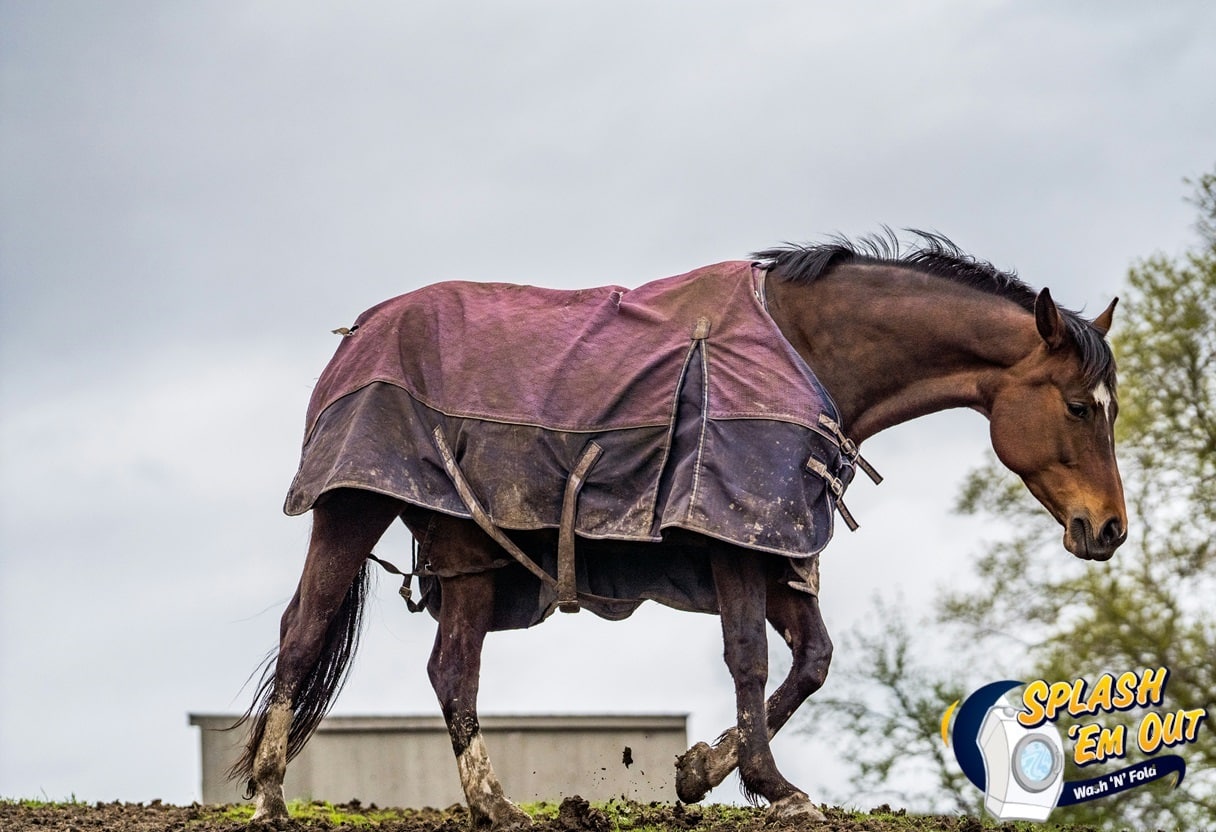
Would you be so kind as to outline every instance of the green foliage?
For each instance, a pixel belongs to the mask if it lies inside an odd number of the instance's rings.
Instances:
[[[1196,221],[1196,229],[1203,241],[1209,246],[1216,245],[1216,171],[1202,175],[1197,182],[1190,180],[1183,180],[1193,187],[1195,192],[1190,201],[1199,209],[1199,215]]]
[[[887,717],[859,713],[852,730],[866,749],[853,755],[862,785],[878,788],[915,754],[923,765],[957,767],[908,739],[937,729],[919,703],[956,681],[958,666],[969,667],[968,688],[994,680],[984,660],[996,654],[1005,658],[995,674],[1060,681],[1160,666],[1170,667],[1165,706],[1209,711],[1198,742],[1178,749],[1189,765],[1184,783],[1173,791],[1162,783],[1055,812],[1053,820],[1113,827],[1184,829],[1212,827],[1216,814],[1216,618],[1211,612],[1216,583],[1216,171],[1194,183],[1201,245],[1177,259],[1157,254],[1131,266],[1127,294],[1115,317],[1112,341],[1119,367],[1117,443],[1129,512],[1129,540],[1108,563],[1081,562],[1061,552],[1058,528],[1023,487],[991,457],[965,480],[956,508],[962,513],[987,515],[1007,530],[974,563],[974,585],[940,595],[938,623],[957,635],[951,672],[910,666],[906,659],[906,631],[894,627],[862,641],[862,661],[875,667],[866,680],[893,709]],[[881,730],[900,718],[918,723],[884,743]],[[1139,711],[1097,720],[1109,728],[1122,721],[1135,726]],[[937,702],[937,716],[956,697],[945,692]],[[1068,779],[1094,776],[1071,768]]]
[[[968,479],[959,509],[1014,521],[1016,531],[980,558],[980,577],[998,581],[1003,593],[975,601],[958,594],[942,599],[942,618],[968,627],[1018,634],[1030,649],[1029,675],[1056,681],[1163,665],[1171,668],[1167,704],[1172,708],[1204,708],[1216,715],[1216,630],[1210,610],[1216,579],[1216,327],[1216,175],[1206,175],[1199,186],[1201,246],[1176,260],[1158,254],[1134,265],[1128,274],[1129,296],[1120,309],[1112,339],[1120,374],[1118,444],[1129,511],[1130,539],[1109,564],[1064,563],[1050,538],[1051,521],[1034,516],[1033,500],[991,461]],[[1197,828],[1216,816],[1216,739],[1209,725],[1184,752],[1190,770],[1182,787],[1174,791],[1150,788],[1060,811],[1060,817],[1079,822]],[[1131,724],[1140,714],[1130,713],[1120,717]],[[1113,727],[1119,718],[1107,718],[1102,723]]]
[[[65,800],[53,800],[45,798],[6,798],[0,797],[0,803],[14,805],[29,808],[40,808],[73,807],[86,805],[84,801],[78,800],[74,792]]]
[[[382,824],[414,817],[418,812],[407,809],[381,809],[354,804],[336,804],[326,801],[313,801],[293,800],[287,805],[291,819],[304,822],[321,822],[325,825],[361,828],[373,828]],[[249,823],[255,807],[250,803],[209,807],[204,812],[212,819],[220,819],[240,823]]]

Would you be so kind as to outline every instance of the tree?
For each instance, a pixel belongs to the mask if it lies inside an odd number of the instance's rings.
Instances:
[[[1162,666],[1170,667],[1167,698],[1169,708],[1204,709],[1216,720],[1216,618],[1211,612],[1216,586],[1216,175],[1206,174],[1194,185],[1200,244],[1178,260],[1158,254],[1132,266],[1112,337],[1120,378],[1117,438],[1131,525],[1129,540],[1110,563],[1062,561],[1058,549],[1058,531],[1023,487],[992,458],[969,475],[959,496],[959,512],[990,515],[1005,524],[1009,535],[990,545],[974,566],[977,588],[944,594],[936,602],[938,624],[955,634],[955,656],[968,655],[970,660],[953,664],[975,668],[967,689],[1009,674],[1013,667],[986,678],[984,657],[1020,649],[1026,657],[1023,679],[1063,680]],[[975,789],[945,776],[956,764],[906,739],[882,746],[875,726],[904,719],[910,737],[934,736],[958,673],[910,665],[905,654],[906,627],[853,637],[862,649],[868,689],[850,714],[842,700],[827,702],[828,710],[862,736],[846,757],[857,769],[859,785],[879,788],[917,755],[924,766],[941,768],[942,799],[960,807],[973,800]],[[1201,727],[1198,741],[1181,749],[1189,770],[1178,790],[1157,783],[1119,796],[1057,810],[1056,820],[1135,828],[1207,828],[1216,818],[1216,731],[1209,720]],[[1103,726],[1139,723],[1139,712],[1103,716]],[[943,693],[935,712],[924,703]],[[1068,779],[1094,776],[1073,768]],[[1000,585],[1000,594],[982,591]]]

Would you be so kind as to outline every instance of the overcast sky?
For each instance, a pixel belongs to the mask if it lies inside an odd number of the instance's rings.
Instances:
[[[297,581],[310,523],[279,512],[297,462],[307,396],[338,341],[329,331],[378,301],[440,279],[508,280],[560,287],[640,283],[779,243],[903,226],[935,229],[1075,308],[1102,310],[1137,257],[1182,252],[1194,239],[1183,179],[1211,170],[1216,154],[1216,6],[1194,2],[716,2],[80,3],[0,2],[0,796],[188,802],[199,798],[198,736],[186,713],[243,711],[252,692],[241,685],[277,637],[278,617]],[[484,713],[688,711],[692,740],[711,740],[734,719],[717,620],[648,606],[623,624],[563,615],[534,631],[490,636],[480,702]],[[838,638],[865,614],[876,591],[920,605],[934,587],[962,579],[986,528],[950,512],[963,473],[984,458],[987,425],[973,413],[945,413],[871,439],[866,455],[888,478],[878,489],[860,477],[849,496],[863,529],[840,534],[823,558],[823,603]],[[337,713],[439,713],[424,671],[435,624],[406,611],[382,579],[359,660]],[[813,798],[840,787],[834,766],[793,737],[777,744],[778,763]],[[408,557],[408,535],[398,529],[377,550],[389,559]]]

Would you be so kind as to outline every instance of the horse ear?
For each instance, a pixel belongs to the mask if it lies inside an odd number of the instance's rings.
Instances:
[[[1118,297],[1115,297],[1111,302],[1104,312],[1092,321],[1091,326],[1100,334],[1104,336],[1107,334],[1112,324],[1114,310],[1118,302]]]
[[[1056,350],[1065,342],[1066,330],[1063,319],[1047,288],[1043,288],[1037,296],[1034,307],[1036,325],[1039,333],[1050,349]]]

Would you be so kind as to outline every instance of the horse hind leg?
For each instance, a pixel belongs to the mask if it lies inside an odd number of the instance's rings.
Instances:
[[[445,718],[474,829],[489,829],[499,832],[531,826],[531,818],[507,798],[491,764],[478,721],[477,704],[482,647],[491,625],[494,605],[495,581],[494,571],[483,571],[441,579],[437,634],[427,670]],[[495,544],[469,522],[445,518],[436,522],[424,545],[426,559],[439,571],[476,569],[488,565],[500,552]]]
[[[308,554],[296,593],[281,618],[278,654],[246,719],[252,718],[249,740],[243,754],[230,771],[230,776],[248,778],[255,803],[254,820],[285,818],[287,814],[282,785],[288,761],[300,751],[342,687],[359,638],[367,576],[367,555],[400,511],[399,501],[367,491],[342,490],[328,493],[315,508]]]
[[[820,613],[817,597],[793,589],[770,574],[765,598],[766,616],[790,647],[793,658],[790,673],[765,704],[767,739],[774,737],[802,703],[824,683],[832,653],[832,645]],[[677,794],[681,800],[691,803],[700,801],[713,788],[720,784],[739,764],[742,723],[724,732],[714,746],[699,742],[677,760]],[[773,802],[773,814],[778,817],[797,815],[809,820],[823,819],[822,815],[802,792],[796,790]]]

